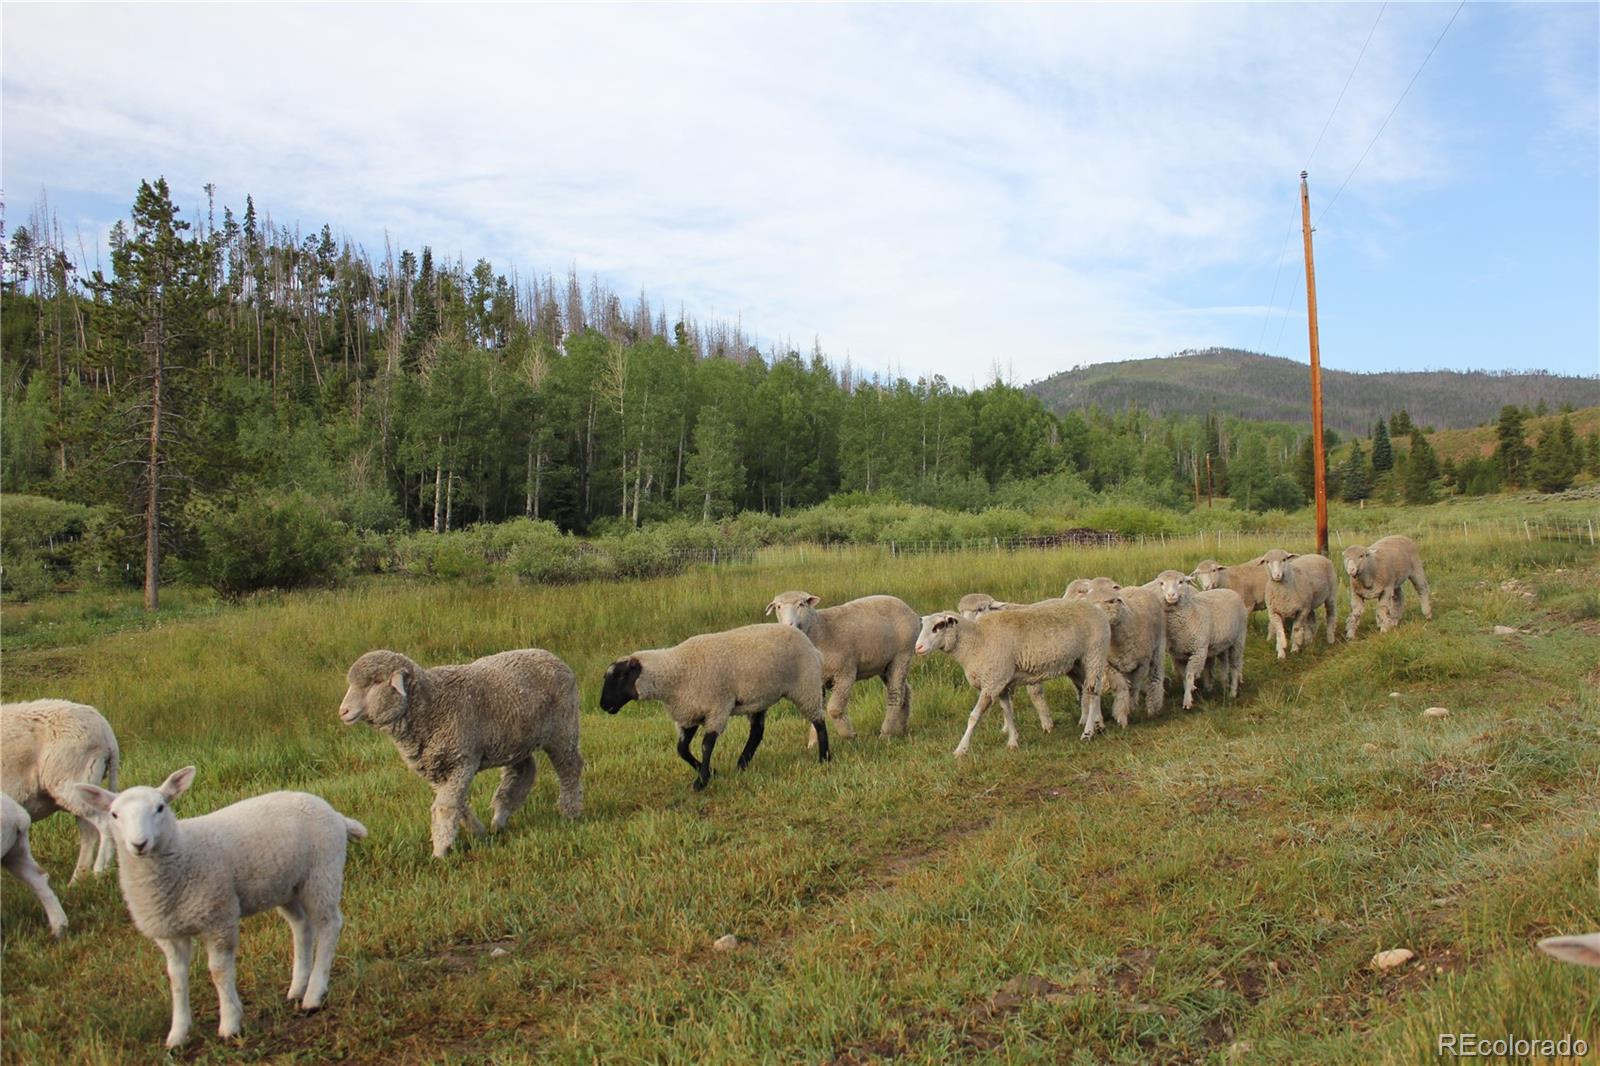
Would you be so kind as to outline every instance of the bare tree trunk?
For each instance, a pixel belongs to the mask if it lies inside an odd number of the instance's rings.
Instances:
[[[144,589],[144,606],[147,611],[156,611],[159,605],[160,519],[160,443],[162,400],[162,354],[159,339],[154,350],[151,399],[151,415],[147,469],[145,578]]]
[[[542,467],[543,453],[542,448],[537,450],[535,464],[533,504],[533,519],[538,520],[540,516],[539,512],[542,482]]]
[[[446,495],[444,529],[448,532],[451,527],[453,498],[453,485],[455,476],[453,470],[448,475],[446,481]]]
[[[442,498],[442,436],[439,441],[441,457],[436,464],[436,473],[434,485],[433,532],[437,534],[441,532],[442,513],[441,508]]]
[[[530,436],[527,454],[527,474],[525,484],[525,515],[532,516],[534,512],[534,454],[535,450],[534,438]]]

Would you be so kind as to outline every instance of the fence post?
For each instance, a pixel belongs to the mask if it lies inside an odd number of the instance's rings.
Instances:
[[[1533,540],[1527,519],[1523,519],[1522,523],[1525,535],[1525,539],[1529,542]]]
[[[895,541],[891,540],[891,557],[897,557],[897,546]]]
[[[1596,542],[1593,521],[1592,519],[1587,520],[1589,538],[1592,546],[1594,546]]]

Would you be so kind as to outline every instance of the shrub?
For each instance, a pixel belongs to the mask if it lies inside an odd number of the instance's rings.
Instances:
[[[261,589],[276,588],[288,589],[333,584],[354,553],[355,540],[343,525],[329,517],[308,497],[300,493],[281,495],[265,493],[242,498],[226,509],[202,502],[195,506],[194,523],[201,547],[189,569],[222,596],[233,598]]]
[[[5,552],[3,565],[0,569],[0,591],[6,599],[14,601],[26,601],[38,599],[54,591],[56,583],[50,567],[35,553],[25,550]]]

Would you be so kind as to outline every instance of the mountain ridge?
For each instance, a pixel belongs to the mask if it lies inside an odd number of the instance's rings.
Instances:
[[[1213,348],[1158,357],[1089,365],[1064,371],[1024,386],[1056,414],[1093,405],[1113,411],[1134,404],[1158,414],[1230,414],[1251,420],[1302,422],[1310,418],[1309,369],[1303,362],[1237,349]],[[1552,411],[1565,402],[1579,408],[1600,405],[1600,377],[1581,377],[1537,371],[1463,371],[1449,370],[1350,372],[1323,366],[1325,425],[1345,433],[1366,433],[1376,420],[1404,407],[1416,424],[1441,429],[1469,428],[1493,419],[1506,403],[1534,407],[1542,399]]]

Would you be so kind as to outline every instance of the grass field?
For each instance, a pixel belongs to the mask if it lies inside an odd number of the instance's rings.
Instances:
[[[950,757],[974,697],[949,659],[919,662],[909,738],[881,740],[882,686],[860,685],[851,712],[861,739],[840,742],[825,769],[807,753],[799,717],[782,704],[749,771],[732,770],[744,727],[732,727],[709,790],[695,795],[660,706],[634,703],[613,719],[595,708],[600,672],[617,654],[756,619],[773,592],[803,586],[830,602],[882,590],[931,612],[976,589],[1017,600],[1057,594],[1069,577],[1107,572],[1129,581],[1212,554],[1197,544],[888,559],[883,551],[781,552],[762,562],[637,583],[540,588],[432,586],[393,581],[217,608],[193,601],[158,626],[127,628],[119,603],[61,601],[6,618],[5,699],[60,695],[100,706],[123,743],[123,783],[153,783],[188,762],[200,772],[181,809],[193,815],[275,787],[314,790],[371,829],[348,860],[344,931],[327,1009],[305,1017],[288,1008],[289,928],[273,914],[246,921],[238,963],[246,1020],[242,1045],[218,1042],[216,994],[197,965],[189,1061],[507,1062],[1047,1061],[1431,1061],[1437,1032],[1600,1037],[1600,972],[1554,963],[1531,946],[1542,935],[1600,929],[1600,554],[1585,543],[1529,541],[1469,530],[1424,539],[1437,616],[1425,624],[1411,606],[1401,628],[1276,662],[1256,618],[1240,700],[1166,713],[1083,745],[1068,687],[1048,686],[1061,728],[1047,737],[1021,704],[1022,749],[1005,751],[996,710],[963,761]],[[468,840],[445,862],[428,857],[428,792],[379,733],[336,720],[346,666],[364,649],[393,646],[431,664],[528,644],[550,648],[574,665],[583,684],[587,811],[577,824],[556,819],[548,765],[529,803],[503,835]],[[170,1010],[160,952],[131,928],[113,876],[66,888],[76,837],[61,815],[35,828],[33,850],[52,875],[73,927],[53,943],[32,895],[4,880],[3,1062],[157,1061]],[[1405,946],[1418,960],[1382,976],[1367,965],[1374,951]],[[1223,553],[1245,558],[1270,545],[1244,537]],[[473,792],[482,813],[498,775],[488,773]],[[731,931],[742,946],[719,954],[710,943]]]

